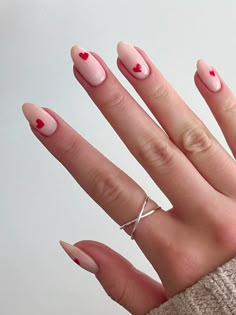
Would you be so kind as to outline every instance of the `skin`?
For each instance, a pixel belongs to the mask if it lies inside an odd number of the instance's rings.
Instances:
[[[93,54],[103,66],[106,72],[106,79],[100,86],[94,87],[85,81],[75,67],[73,68],[75,77],[117,133],[129,150],[171,202],[173,208],[167,211],[159,210],[152,215],[140,221],[139,225],[135,233],[135,240],[161,279],[162,285],[139,271],[120,255],[104,245],[93,241],[83,241],[75,244],[93,258],[100,269],[96,276],[110,297],[135,315],[143,315],[193,284],[235,256],[236,250],[236,166],[234,158],[226,152],[206,127],[184,102],[141,49],[137,48],[151,69],[150,74],[145,80],[134,79],[118,59],[118,68],[132,85],[151,111],[163,129],[160,128],[121,85],[98,55]],[[57,120],[58,128],[52,136],[45,137],[32,127],[33,133],[42,143],[66,168],[81,186],[104,210],[116,222],[120,225],[136,217],[147,194],[141,187],[93,147],[52,110],[46,109]],[[235,97],[221,78],[221,91],[211,92],[203,83],[196,72],[195,77],[196,85],[212,112],[222,131],[234,157],[236,156],[236,107]],[[157,204],[150,199],[147,206],[147,211]],[[133,227],[127,227],[126,232],[130,234]],[[119,209],[130,209],[123,212]]]

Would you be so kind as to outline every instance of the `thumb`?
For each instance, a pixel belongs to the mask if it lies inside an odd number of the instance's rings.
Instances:
[[[97,279],[101,284],[108,295],[132,314],[135,315],[142,315],[146,314],[151,310],[159,306],[167,300],[163,286],[145,274],[139,271],[128,261],[123,257],[105,245],[94,241],[82,241],[75,244],[74,246],[60,240],[60,244],[73,261],[80,265],[83,268],[95,274]]]

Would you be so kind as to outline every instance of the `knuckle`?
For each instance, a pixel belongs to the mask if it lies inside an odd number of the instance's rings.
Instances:
[[[76,155],[80,152],[81,148],[81,146],[78,140],[78,138],[77,136],[73,136],[71,137],[70,137],[69,141],[64,144],[62,150],[62,152],[64,156],[72,156]]]
[[[192,153],[203,153],[209,150],[212,144],[212,140],[207,132],[201,127],[196,127],[189,129],[183,133],[182,140],[182,144],[184,149],[189,152]]]
[[[112,282],[106,289],[106,291],[108,295],[112,300],[121,305],[125,305],[125,302],[127,298],[127,282],[123,281],[118,281],[120,282]]]
[[[164,169],[168,168],[171,163],[174,156],[174,151],[169,142],[169,140],[165,139],[166,140],[163,139],[160,141],[156,139],[149,139],[144,142],[140,148],[137,154],[138,156],[138,160],[139,160],[141,164],[143,164],[147,166],[154,166],[159,168],[160,169]]]
[[[121,110],[126,106],[127,102],[127,98],[124,93],[122,93],[119,91],[113,91],[107,95],[106,99],[103,100],[103,105],[106,109],[111,110]]]
[[[235,98],[234,100],[231,96],[230,98],[225,99],[221,107],[222,111],[226,113],[231,113],[236,111],[236,109]]]
[[[107,172],[104,176],[104,174],[103,170],[99,171],[95,170],[97,171],[92,171],[91,182],[91,191],[92,195],[95,200],[104,201],[105,199],[106,203],[111,203],[111,204],[119,202],[122,200],[123,193],[124,195],[123,189],[118,176],[120,176],[116,174],[111,172],[111,173]]]
[[[164,102],[168,98],[170,93],[168,88],[164,85],[158,85],[160,86],[156,86],[152,92],[148,94],[149,102],[152,103],[160,103]]]

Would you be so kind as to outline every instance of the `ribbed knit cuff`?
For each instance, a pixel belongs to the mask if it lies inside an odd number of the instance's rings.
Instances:
[[[206,315],[236,315],[236,257],[235,257],[200,280],[195,284],[184,291],[173,297],[159,307],[149,312],[147,315]]]

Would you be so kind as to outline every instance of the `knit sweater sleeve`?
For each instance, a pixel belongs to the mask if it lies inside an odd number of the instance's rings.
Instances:
[[[197,283],[171,298],[159,307],[149,312],[147,315],[223,315],[236,315],[236,256],[222,266],[218,267],[215,271],[200,279]]]

